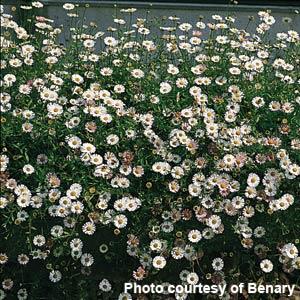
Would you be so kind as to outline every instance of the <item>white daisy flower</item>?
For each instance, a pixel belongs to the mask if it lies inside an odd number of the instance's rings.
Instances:
[[[112,288],[112,287],[110,283],[107,279],[103,279],[99,284],[99,289],[105,292],[109,292]]]
[[[114,217],[114,221],[113,221],[115,226],[118,228],[122,228],[126,227],[127,223],[127,217],[125,215],[121,214],[119,215],[118,215]]]
[[[52,270],[49,275],[49,278],[51,282],[55,283],[59,282],[62,278],[62,275],[60,271],[58,270]]]
[[[153,259],[152,263],[154,268],[159,269],[163,269],[165,267],[166,263],[166,259],[164,257],[160,256],[155,256]]]
[[[254,173],[250,173],[248,176],[247,180],[247,184],[251,187],[257,187],[259,185],[260,181],[260,179],[258,175]]]
[[[27,164],[23,166],[23,172],[27,175],[33,174],[35,171],[34,167],[32,165],[28,164]]]
[[[160,240],[156,239],[155,239],[151,241],[150,244],[150,248],[152,251],[156,251],[159,252],[162,248],[162,242]]]
[[[219,258],[215,258],[212,262],[212,266],[215,271],[219,271],[223,269],[224,265],[224,263],[223,259],[218,257]]]
[[[93,256],[89,253],[86,253],[82,254],[82,255],[80,260],[82,265],[87,267],[91,266],[94,262],[94,260]]]
[[[195,285],[199,282],[199,276],[194,272],[192,272],[188,274],[186,279],[188,284]]]
[[[260,267],[262,271],[266,273],[270,273],[273,269],[273,264],[269,259],[265,259],[260,262]]]
[[[188,235],[188,237],[189,241],[193,243],[197,243],[201,240],[202,236],[201,232],[199,230],[195,229],[196,230],[191,230]]]

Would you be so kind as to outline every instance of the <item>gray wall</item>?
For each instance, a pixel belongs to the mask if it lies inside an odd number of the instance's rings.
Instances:
[[[85,24],[94,21],[98,26],[98,30],[104,31],[109,26],[113,25],[112,17],[119,8],[135,7],[139,10],[133,16],[145,17],[147,13],[150,18],[155,17],[175,15],[181,18],[181,20],[194,24],[199,20],[199,16],[204,16],[204,21],[209,21],[212,14],[219,14],[225,16],[229,14],[234,15],[238,18],[236,23],[239,28],[243,28],[247,26],[249,16],[255,16],[259,10],[267,9],[271,9],[272,15],[276,18],[276,22],[270,32],[272,36],[276,32],[286,31],[291,29],[299,31],[300,27],[300,7],[276,6],[267,7],[261,6],[233,5],[193,4],[188,4],[183,1],[176,3],[155,3],[151,5],[150,2],[130,1],[119,3],[115,6],[116,1],[76,1],[68,0],[64,1],[44,0],[43,14],[54,20],[57,25],[62,23],[66,27],[70,27],[70,18],[66,17],[66,12],[62,7],[63,3],[67,2],[80,4],[80,13],[85,13]],[[18,1],[8,0],[4,6],[7,13],[12,5],[18,6]],[[128,14],[122,14],[118,13],[119,16],[125,17]],[[252,27],[248,28],[249,31],[253,31],[254,23]],[[89,8],[83,8],[87,3]]]

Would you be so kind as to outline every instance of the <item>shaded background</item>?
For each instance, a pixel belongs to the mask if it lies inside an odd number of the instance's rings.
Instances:
[[[146,17],[147,13],[149,18],[175,15],[181,18],[181,21],[188,22],[194,24],[199,20],[199,16],[203,16],[204,22],[211,21],[211,14],[219,14],[223,16],[232,15],[237,18],[236,23],[238,28],[245,28],[249,20],[249,16],[256,16],[255,21],[246,29],[250,32],[254,30],[257,19],[257,12],[266,9],[271,9],[272,15],[276,18],[276,22],[272,27],[269,34],[274,37],[274,33],[290,30],[300,30],[300,0],[239,0],[237,5],[232,2],[235,0],[189,0],[185,1],[167,0],[137,1],[113,1],[91,0],[90,1],[70,0],[63,1],[59,0],[46,0],[41,2],[45,5],[41,12],[41,14],[54,20],[55,25],[59,25],[63,24],[64,27],[71,27],[70,18],[66,17],[66,12],[61,6],[66,2],[80,5],[79,11],[81,15],[85,15],[84,23],[87,24],[94,21],[98,26],[98,30],[104,31],[110,26],[115,25],[112,21],[112,15],[116,14],[117,8],[123,8],[134,7],[139,9],[134,15],[136,17]],[[21,4],[30,4],[32,1],[7,0],[2,1],[6,13],[11,13],[11,6],[17,7]],[[69,37],[61,37],[61,42],[64,43]],[[20,21],[24,16],[14,14]],[[127,14],[117,15],[126,19]],[[88,9],[83,8],[86,4],[90,5]],[[172,25],[167,23],[164,25]]]

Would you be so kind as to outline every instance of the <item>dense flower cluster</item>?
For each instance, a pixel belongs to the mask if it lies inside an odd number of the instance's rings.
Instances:
[[[128,281],[170,283],[234,283],[244,281],[257,281],[269,283],[296,282],[299,278],[300,198],[300,139],[299,34],[292,30],[278,34],[269,42],[268,33],[275,21],[270,12],[259,11],[254,34],[235,27],[235,17],[213,15],[210,22],[199,19],[193,25],[171,16],[160,21],[135,17],[135,9],[122,9],[114,19],[115,26],[104,32],[97,31],[97,24],[79,25],[80,11],[78,5],[63,4],[71,25],[69,32],[55,26],[53,21],[40,15],[43,4],[38,1],[19,8],[24,12],[19,24],[6,12],[1,11],[1,182],[0,206],[1,212],[0,266],[1,280],[0,299],[39,299],[47,293],[58,299],[104,299],[132,299],[136,296],[123,293],[123,283]],[[186,299],[188,295],[174,294],[167,299]],[[59,43],[61,35],[71,40],[66,46]]]

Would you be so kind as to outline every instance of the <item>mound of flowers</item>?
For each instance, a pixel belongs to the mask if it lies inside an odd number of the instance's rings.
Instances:
[[[276,34],[272,37],[269,33],[275,20],[269,11],[262,11],[248,23],[255,25],[251,33],[235,25],[235,17],[214,15],[209,20],[199,19],[192,25],[174,16],[159,19],[137,14],[136,9],[121,9],[112,18],[113,26],[103,31],[93,22],[85,24],[80,5],[64,4],[65,15],[70,21],[70,28],[63,28],[42,15],[43,3],[33,2],[10,12],[1,11],[1,113],[0,276],[1,280],[0,299],[151,299],[149,295],[134,295],[123,291],[124,282],[172,284],[225,283],[229,285],[240,282],[283,283],[298,283],[300,275],[299,239],[300,235],[300,153],[299,34],[293,30]],[[155,295],[154,299],[192,299],[197,296],[176,293],[172,295]],[[228,291],[222,298],[230,299]],[[15,21],[19,9],[22,15]]]

